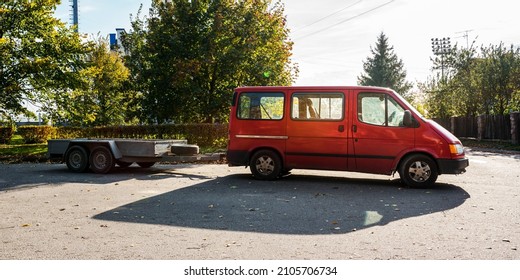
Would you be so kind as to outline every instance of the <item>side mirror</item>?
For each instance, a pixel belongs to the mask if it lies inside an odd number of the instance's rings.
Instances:
[[[409,110],[405,110],[404,113],[403,119],[403,123],[405,127],[413,127],[413,120],[411,112]]]

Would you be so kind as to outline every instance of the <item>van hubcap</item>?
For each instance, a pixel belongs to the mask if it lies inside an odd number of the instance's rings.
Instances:
[[[273,172],[274,170],[274,162],[272,158],[265,156],[264,157],[260,157],[256,162],[256,168],[258,172],[264,175],[267,175]]]
[[[422,161],[416,161],[410,165],[408,172],[409,172],[410,178],[416,182],[423,182],[429,179],[431,175],[431,171],[430,167],[426,162]]]

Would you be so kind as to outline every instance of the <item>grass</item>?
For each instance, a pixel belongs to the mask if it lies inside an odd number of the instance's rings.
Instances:
[[[0,144],[0,162],[14,163],[23,162],[38,162],[47,161],[47,154],[48,148],[47,143],[31,144],[25,144],[21,136],[15,134],[11,140],[9,144]],[[210,153],[225,152],[225,148],[211,147],[200,147],[200,153]]]
[[[495,150],[504,151],[520,152],[520,145],[515,145],[510,142],[506,141],[485,140],[479,141],[475,139],[461,139],[462,142],[464,146],[477,149]]]
[[[45,160],[47,151],[47,143],[29,144],[25,144],[21,136],[19,135],[14,135],[9,144],[0,144],[0,160],[3,161],[10,162],[33,161],[40,161]]]

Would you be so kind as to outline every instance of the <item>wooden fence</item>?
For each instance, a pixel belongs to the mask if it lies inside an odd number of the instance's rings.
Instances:
[[[495,140],[501,140],[510,141],[517,145],[520,138],[520,113],[516,112],[509,115],[484,115],[469,117],[434,118],[435,121],[453,133],[455,136],[460,137],[475,138],[480,140],[484,139]]]

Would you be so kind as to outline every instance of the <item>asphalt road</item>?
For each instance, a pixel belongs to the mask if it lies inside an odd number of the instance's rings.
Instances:
[[[195,259],[204,260],[227,259],[369,259],[485,259],[520,259],[520,155],[470,151],[468,172],[460,176],[442,175],[433,189],[404,189],[397,178],[355,173],[295,170],[292,175],[274,182],[253,181],[248,169],[223,165],[158,165],[149,169],[142,169],[133,166],[105,175],[90,173],[77,174],[69,172],[64,164],[0,164],[0,259]]]

